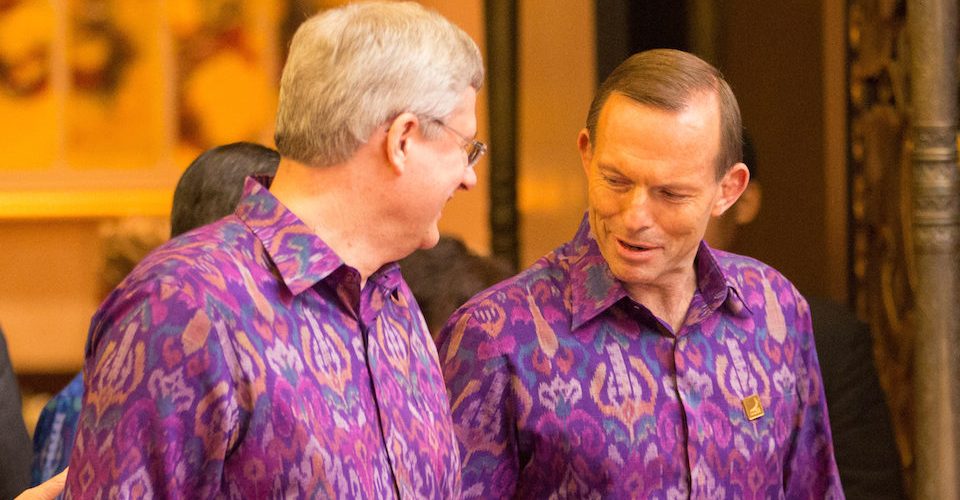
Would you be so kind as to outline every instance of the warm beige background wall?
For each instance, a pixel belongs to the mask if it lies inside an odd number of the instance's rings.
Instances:
[[[32,220],[0,222],[0,246],[3,256],[0,262],[0,321],[5,331],[14,368],[19,372],[47,372],[76,371],[80,365],[88,322],[97,304],[96,287],[101,258],[101,249],[97,236],[98,220]]]
[[[594,0],[542,0],[534,2],[520,2],[519,83],[518,193],[520,214],[521,267],[525,267],[573,235],[586,208],[586,188],[576,143],[577,134],[584,125],[587,111],[593,95],[595,78]]]

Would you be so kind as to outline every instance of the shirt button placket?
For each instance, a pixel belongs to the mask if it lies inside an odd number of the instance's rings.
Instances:
[[[696,426],[696,413],[687,400],[687,396],[693,389],[689,376],[689,363],[686,353],[689,343],[686,333],[686,327],[682,325],[673,343],[674,369],[679,410],[681,417],[682,435],[680,436],[684,444],[683,449],[688,473],[693,470],[693,466],[690,462],[691,433],[690,426]]]

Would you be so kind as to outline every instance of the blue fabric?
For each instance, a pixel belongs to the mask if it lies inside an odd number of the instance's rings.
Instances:
[[[72,379],[70,383],[50,400],[42,410],[34,433],[33,448],[34,453],[31,477],[33,486],[40,484],[65,469],[69,463],[77,428],[83,393],[83,380],[81,372]]]

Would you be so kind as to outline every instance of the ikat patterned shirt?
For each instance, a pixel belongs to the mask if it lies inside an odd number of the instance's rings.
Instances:
[[[585,218],[575,238],[546,256],[524,272],[475,296],[450,319],[440,336],[440,352],[463,462],[463,493],[465,498],[717,498],[842,498],[807,303],[781,274],[756,260],[710,249],[702,243],[696,260],[697,288],[684,323],[676,334],[644,306],[633,301],[608,269]]]
[[[396,264],[385,265],[360,288],[360,276],[264,187],[267,179],[248,179],[236,214],[174,239],[148,256],[108,298],[92,320],[84,370],[85,395],[66,491],[67,498],[116,498],[458,498],[460,494],[460,463],[436,351],[419,309]]]

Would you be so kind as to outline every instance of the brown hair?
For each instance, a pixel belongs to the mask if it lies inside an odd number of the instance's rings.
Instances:
[[[717,179],[721,178],[731,166],[742,161],[742,130],[739,106],[731,88],[717,69],[701,59],[689,53],[672,49],[654,49],[635,54],[619,65],[601,85],[591,104],[587,117],[586,126],[592,142],[595,138],[597,122],[603,106],[613,93],[618,93],[639,103],[659,109],[679,112],[686,107],[692,96],[702,92],[713,92],[718,96],[721,122],[721,134],[717,160]]]

